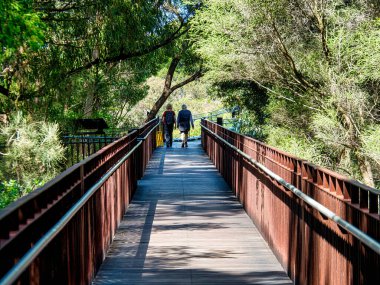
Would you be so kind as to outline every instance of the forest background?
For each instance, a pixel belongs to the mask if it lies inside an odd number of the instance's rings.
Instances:
[[[111,127],[133,128],[147,120],[161,114],[166,102],[174,103],[177,112],[181,103],[187,103],[194,114],[205,113],[222,108],[241,107],[237,119],[241,124],[240,131],[302,158],[331,169],[372,186],[380,187],[380,96],[380,3],[376,0],[154,0],[139,1],[113,0],[108,1],[96,0],[65,1],[51,0],[3,0],[0,4],[0,114],[5,115],[1,124],[0,144],[7,146],[0,156],[0,208],[40,186],[61,171],[64,164],[65,151],[60,141],[60,134],[70,130],[72,119],[85,118],[104,118]]]

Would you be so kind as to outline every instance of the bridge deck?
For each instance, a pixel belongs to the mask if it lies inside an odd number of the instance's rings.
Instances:
[[[188,149],[174,148],[169,149],[161,148],[156,150],[143,179],[139,182],[139,186],[132,203],[127,211],[105,260],[94,282],[95,285],[106,284],[292,284],[275,257],[241,206],[233,196],[228,186],[200,147],[199,143],[192,143]]]

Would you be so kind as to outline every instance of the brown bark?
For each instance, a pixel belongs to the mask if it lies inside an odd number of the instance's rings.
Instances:
[[[84,117],[86,118],[90,118],[92,116],[94,107],[95,95],[93,92],[88,92],[88,94],[87,94],[84,106]]]
[[[323,0],[320,4],[315,2],[309,3],[312,1],[303,1],[305,0],[301,1],[301,2],[305,3],[309,10],[307,13],[302,7],[302,4],[298,1],[296,2],[297,6],[301,11],[305,17],[306,18],[308,18],[308,13],[309,11],[311,13],[316,22],[315,25],[318,29],[320,34],[322,46],[323,53],[328,63],[330,64],[330,55],[331,53],[327,43],[326,19],[325,11],[326,7],[325,8],[326,4]]]
[[[315,18],[317,22],[317,26],[319,30],[320,34],[323,52],[325,58],[330,65],[330,51],[327,42],[326,20],[326,18],[323,12],[322,11],[320,16],[315,10],[311,9]]]
[[[272,25],[276,39],[279,44],[280,48],[280,50],[285,59],[289,65],[294,75],[295,76],[290,76],[297,82],[306,89],[308,89],[312,90],[317,93],[322,97],[326,96],[319,88],[315,86],[305,78],[303,74],[299,71],[293,58],[288,50],[278,29],[275,22],[271,20]]]
[[[364,184],[365,184],[371,187],[375,187],[372,169],[372,167],[368,159],[369,158],[364,157],[360,155],[357,155],[359,168],[362,175]]]
[[[372,167],[368,157],[363,156],[360,152],[361,145],[360,140],[359,134],[359,130],[356,128],[355,123],[342,107],[337,106],[338,112],[342,118],[344,124],[348,131],[350,138],[349,146],[345,146],[350,148],[357,160],[360,172],[362,176],[364,184],[365,184],[371,187],[375,187],[374,181]]]
[[[84,107],[84,117],[91,118],[94,113],[97,109],[97,105],[98,105],[100,99],[99,96],[98,88],[99,82],[99,70],[97,66],[95,73],[95,78],[93,83],[91,87],[92,87],[87,94]]]
[[[171,86],[175,70],[180,60],[180,56],[175,56],[172,60],[167,73],[165,81],[163,90],[161,95],[155,103],[149,113],[148,113],[146,121],[150,121],[151,119],[155,118],[158,112],[163,105],[172,93],[177,89],[193,81],[202,76],[202,72],[201,69],[196,72],[191,76],[185,80],[180,83],[173,86]]]

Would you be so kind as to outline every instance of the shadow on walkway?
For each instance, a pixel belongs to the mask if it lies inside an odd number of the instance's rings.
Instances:
[[[290,280],[267,245],[234,196],[228,186],[200,147],[199,143],[191,143],[189,148],[161,148],[156,150],[131,204],[123,219],[106,258],[93,284],[293,284]]]

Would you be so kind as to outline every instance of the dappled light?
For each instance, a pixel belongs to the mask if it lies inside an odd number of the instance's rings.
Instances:
[[[282,268],[242,208],[221,176],[203,153],[198,142],[192,142],[188,149],[176,148],[159,148],[153,156],[131,204],[126,213],[100,270],[93,284],[151,283],[155,280],[168,284],[247,284],[291,284]],[[203,167],[204,172],[199,172],[198,167]]]
[[[337,284],[380,284],[380,0],[91,0],[0,0],[0,285],[22,284],[203,284],[281,284],[314,285]]]

